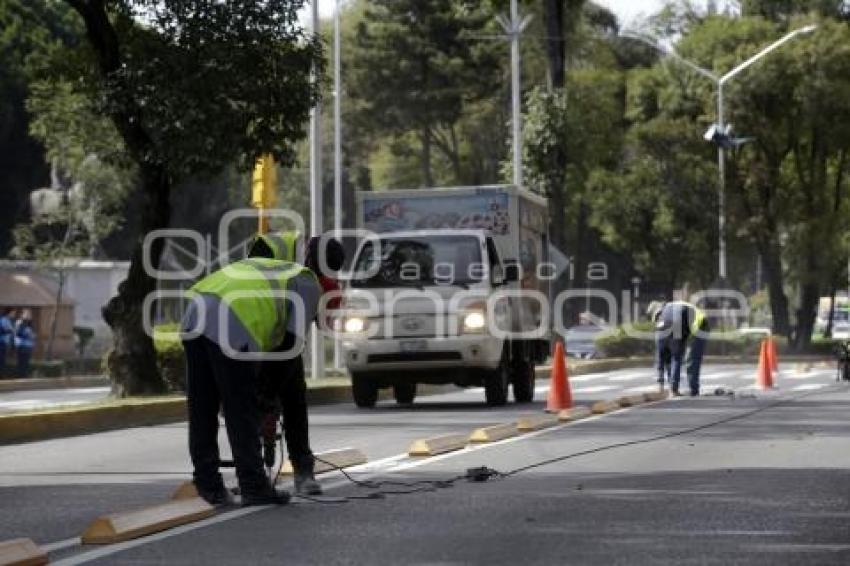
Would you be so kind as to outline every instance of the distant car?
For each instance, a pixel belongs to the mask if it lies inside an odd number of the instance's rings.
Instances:
[[[580,324],[567,329],[565,336],[565,348],[567,356],[576,358],[587,359],[591,359],[597,357],[598,353],[595,344],[595,339],[600,335],[608,330],[606,327],[594,324]]]
[[[850,322],[845,321],[841,322],[835,322],[833,327],[832,334],[832,338],[835,340],[850,340]]]

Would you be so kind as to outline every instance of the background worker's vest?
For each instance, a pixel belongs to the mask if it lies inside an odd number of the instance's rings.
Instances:
[[[233,325],[240,324],[254,342],[254,350],[262,352],[270,352],[281,344],[284,336],[288,313],[288,303],[292,300],[281,296],[275,297],[272,292],[284,292],[289,290],[289,282],[297,276],[307,276],[315,280],[315,276],[310,270],[299,264],[293,262],[262,258],[249,258],[231,264],[197,282],[190,290],[188,295],[200,294],[214,297],[228,308],[230,317],[237,319],[228,321],[228,331],[233,330]],[[219,317],[219,312],[207,312],[206,317]]]
[[[290,231],[286,232],[276,232],[257,235],[256,241],[262,241],[271,251],[274,259],[293,262],[297,260],[297,243],[302,235],[296,231]]]
[[[686,318],[690,324],[689,325],[689,332],[690,336],[695,336],[700,331],[705,332],[707,329],[706,323],[707,321],[706,316],[704,311],[695,305],[684,301],[675,301],[667,304],[676,306],[682,309],[686,313]]]

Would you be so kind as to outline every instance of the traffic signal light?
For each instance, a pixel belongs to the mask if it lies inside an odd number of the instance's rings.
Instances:
[[[276,205],[277,199],[277,178],[276,169],[273,157],[268,153],[258,159],[253,172],[252,179],[252,188],[251,205],[256,208],[265,209],[272,208]]]

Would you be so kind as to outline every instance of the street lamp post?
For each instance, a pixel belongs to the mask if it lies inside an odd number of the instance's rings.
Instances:
[[[692,70],[712,81],[715,85],[717,92],[717,127],[721,133],[726,131],[724,97],[724,87],[727,82],[765,56],[797,36],[814,32],[817,25],[808,25],[790,32],[754,55],[722,76],[718,76],[714,73],[682,57],[673,49],[662,46],[656,41],[636,33],[623,33],[624,36],[640,41],[658,50]],[[725,148],[718,143],[718,170],[719,174],[718,203],[718,228],[719,232],[718,251],[718,274],[720,280],[725,280],[727,276],[727,260],[725,232],[726,217],[725,186]]]

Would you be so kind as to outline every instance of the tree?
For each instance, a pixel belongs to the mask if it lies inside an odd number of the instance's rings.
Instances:
[[[99,108],[113,123],[133,163],[137,166],[141,199],[139,213],[141,235],[169,226],[171,189],[182,180],[202,175],[214,175],[235,161],[247,171],[261,153],[272,153],[280,163],[290,163],[294,156],[293,143],[304,136],[303,125],[319,91],[310,77],[312,69],[321,70],[323,62],[321,45],[301,31],[296,17],[303,0],[245,0],[234,4],[196,0],[176,2],[161,0],[64,0],[82,19],[88,44],[86,51],[77,54],[77,71]],[[143,270],[141,236],[134,247],[128,276],[102,313],[113,331],[114,348],[107,361],[116,392],[126,395],[153,393],[166,388],[156,369],[152,339],[142,329],[142,305],[146,296],[156,290],[156,280]],[[157,267],[162,247],[161,238],[150,250],[153,267]]]
[[[77,36],[70,10],[64,4],[43,0],[4,0],[0,5],[0,254],[4,254],[12,246],[11,229],[15,223],[25,218],[28,193],[46,182],[48,174],[40,144],[28,135],[29,121],[25,105],[30,83],[50,52],[64,45],[73,44]]]
[[[46,355],[48,359],[52,357],[58,310],[62,300],[67,272],[81,258],[96,255],[101,242],[120,225],[120,217],[126,197],[134,183],[135,169],[123,157],[122,144],[111,122],[96,113],[88,97],[74,90],[74,85],[66,81],[41,80],[31,85],[26,109],[31,113],[30,134],[44,146],[47,160],[52,164],[52,186],[34,191],[31,196],[31,221],[15,226],[13,256],[36,260],[46,269],[55,273],[58,284]]]
[[[630,132],[624,153],[626,160],[618,169],[599,169],[591,176],[589,193],[592,199],[592,224],[601,231],[605,242],[634,259],[636,268],[646,277],[663,284],[664,293],[668,297],[686,281],[705,284],[711,280],[711,263],[705,260],[711,256],[715,216],[706,214],[716,203],[715,170],[702,154],[704,149],[696,146],[698,139],[696,129],[688,120],[659,117],[646,123],[635,125]],[[689,131],[694,135],[690,138],[682,133]]]
[[[404,153],[407,143],[399,143],[411,135],[416,135],[421,185],[435,186],[433,149],[438,150],[447,161],[455,182],[462,182],[465,176],[461,159],[462,145],[458,129],[464,106],[493,94],[501,77],[497,60],[487,41],[483,43],[474,36],[486,33],[497,33],[492,15],[477,2],[444,0],[375,0],[368,5],[357,33],[357,54],[349,93],[362,102],[362,119],[370,121],[379,130],[396,138],[396,153]]]

